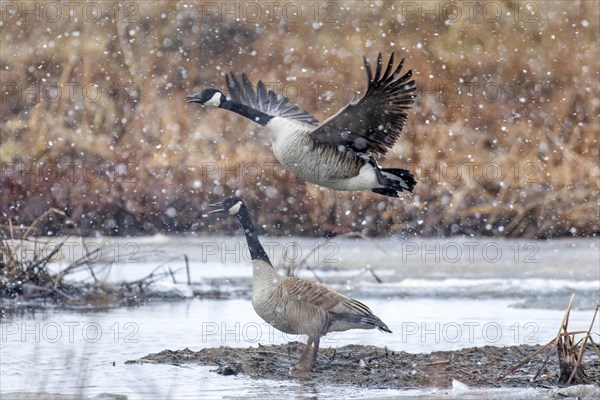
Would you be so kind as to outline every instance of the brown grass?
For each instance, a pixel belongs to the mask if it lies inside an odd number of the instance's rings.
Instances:
[[[570,314],[575,295],[574,293],[571,297],[556,337],[525,358],[498,377],[497,381],[504,379],[529,362],[536,356],[544,352],[546,356],[543,362],[539,367],[533,379],[534,382],[540,375],[546,366],[553,352],[556,351],[558,362],[557,382],[560,384],[584,384],[594,381],[589,379],[584,368],[585,364],[583,361],[588,342],[591,352],[593,350],[597,358],[600,358],[600,351],[595,342],[594,336],[598,336],[598,332],[594,332],[595,322],[600,308],[600,304],[597,304],[588,330],[573,331],[568,328]]]
[[[264,15],[260,24],[207,13],[206,2],[153,2],[131,1],[115,21],[105,17],[95,24],[81,17],[82,8],[75,8],[76,21],[64,16],[59,22],[11,15],[3,8],[0,72],[2,84],[0,160],[3,164],[0,191],[5,219],[26,225],[50,206],[67,211],[84,231],[114,234],[206,231],[208,222],[200,217],[208,203],[234,193],[244,196],[258,219],[274,234],[318,234],[357,231],[370,236],[401,232],[425,235],[474,234],[520,237],[580,236],[598,234],[599,152],[599,8],[596,2],[534,2],[536,13],[521,9],[525,3],[492,2],[504,15],[494,23],[477,11],[471,20],[465,7],[457,23],[449,24],[403,11],[403,4],[349,2],[319,3],[321,21],[330,11],[335,22],[314,26],[315,10],[304,4],[300,18],[282,16],[283,2],[271,21]],[[185,95],[210,85],[223,86],[225,71],[246,71],[254,80],[261,79],[294,96],[299,105],[322,121],[365,89],[365,74],[361,67],[362,54],[372,57],[396,51],[414,72],[420,91],[402,139],[380,164],[412,168],[419,182],[413,195],[396,201],[371,193],[336,192],[299,181],[276,164],[265,131],[240,117],[222,110],[205,110],[185,103]],[[52,101],[44,97],[48,83],[59,84],[62,94]],[[96,101],[92,90],[85,98],[81,88],[97,84],[103,91]],[[68,233],[68,227],[49,224],[46,229]],[[447,2],[429,4],[442,10]]]

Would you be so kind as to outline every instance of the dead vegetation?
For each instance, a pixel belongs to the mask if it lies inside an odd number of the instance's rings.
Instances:
[[[150,289],[152,283],[169,275],[172,271],[159,266],[149,275],[138,280],[111,284],[105,282],[99,277],[107,274],[117,260],[106,255],[113,254],[105,245],[87,246],[84,238],[78,237],[74,239],[68,236],[54,242],[49,238],[40,238],[38,225],[50,217],[60,223],[74,227],[73,223],[62,210],[51,208],[35,219],[30,226],[15,226],[9,217],[6,225],[0,225],[0,296],[3,300],[3,308],[13,304],[17,306],[29,305],[34,307],[41,304],[53,304],[70,307],[99,309],[119,306],[140,304],[155,295]],[[84,255],[77,256],[65,246],[74,240],[80,241]],[[52,269],[50,264],[63,259],[67,261],[64,267]],[[69,279],[75,274],[80,274],[80,279]]]
[[[4,93],[0,107],[2,179],[0,189],[4,209],[17,224],[28,225],[49,206],[68,210],[84,234],[112,234],[203,231],[209,226],[199,217],[211,201],[236,192],[242,193],[252,209],[280,235],[359,231],[370,236],[400,232],[427,235],[469,234],[520,237],[586,236],[598,233],[599,157],[598,143],[599,11],[596,2],[561,2],[535,3],[538,8],[533,16],[524,2],[497,2],[504,15],[493,23],[478,14],[469,19],[467,10],[452,25],[435,18],[403,17],[402,10],[383,3],[339,4],[331,23],[319,23],[307,5],[298,21],[288,22],[278,15],[263,24],[204,15],[200,3],[131,1],[127,5],[136,9],[133,20],[103,18],[96,23],[66,18],[53,22],[3,14],[3,55],[0,65]],[[366,87],[361,55],[375,56],[378,51],[399,53],[414,72],[420,92],[402,139],[382,164],[413,169],[419,182],[413,195],[397,201],[370,193],[339,193],[299,181],[276,164],[264,131],[230,112],[207,112],[184,101],[187,94],[206,86],[223,86],[224,72],[245,70],[254,80],[260,78],[323,121]],[[65,228],[47,220],[41,232],[56,231]]]
[[[554,352],[557,357],[557,367],[558,371],[553,374],[557,377],[556,382],[563,385],[595,383],[599,383],[598,378],[590,378],[586,372],[584,361],[584,356],[586,351],[594,351],[597,360],[600,360],[600,350],[594,339],[594,335],[600,338],[600,333],[593,331],[598,313],[600,309],[600,304],[597,305],[591,321],[589,329],[584,331],[572,331],[568,329],[569,317],[575,295],[573,294],[570,300],[558,332],[555,338],[535,351],[520,362],[501,375],[497,380],[500,381],[529,363],[536,356],[545,352],[545,357],[543,363],[541,363],[531,381],[534,381],[538,379],[546,369],[551,356]],[[579,336],[578,340],[575,339]]]
[[[496,381],[497,372],[516,362],[540,347],[527,345],[506,347],[487,346],[450,351],[440,351],[429,354],[415,354],[391,351],[386,348],[356,345],[320,349],[319,360],[316,369],[308,376],[290,371],[298,355],[304,349],[304,344],[296,342],[279,345],[258,345],[258,347],[240,348],[223,347],[209,348],[193,351],[187,348],[180,350],[166,350],[127,362],[125,364],[167,364],[184,367],[191,364],[215,366],[214,372],[224,375],[234,375],[243,374],[249,378],[284,380],[310,378],[311,383],[350,385],[371,388],[401,388],[405,389],[436,388],[451,388],[455,379],[468,386],[481,388],[520,387],[552,388],[560,385],[556,376],[530,381],[538,365],[530,363],[523,367],[523,374],[501,382]],[[600,359],[589,360],[589,383],[597,383],[600,379]],[[556,360],[550,360],[547,367],[553,369],[558,367]]]

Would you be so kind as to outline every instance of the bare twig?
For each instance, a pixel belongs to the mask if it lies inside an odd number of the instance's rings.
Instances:
[[[184,258],[185,262],[187,277],[187,284],[190,285],[191,285],[191,278],[189,264],[189,260],[187,255],[185,254],[184,253]]]
[[[383,282],[375,273],[373,269],[370,266],[366,268],[368,269],[368,270],[378,283],[383,283]]]
[[[528,362],[534,357],[550,347],[550,346],[554,344],[555,340],[554,338],[553,340],[549,342],[524,359],[516,365],[512,367],[507,371],[501,374],[496,380],[497,383],[520,368]]]
[[[168,270],[172,279],[173,283],[176,284],[177,284],[177,282],[173,273],[173,272],[169,266]]]
[[[47,216],[54,213],[58,214],[66,218],[66,214],[62,211],[55,208],[50,208],[39,216],[32,222],[23,235],[23,238],[27,238],[33,229],[35,228],[39,221],[40,221]]]

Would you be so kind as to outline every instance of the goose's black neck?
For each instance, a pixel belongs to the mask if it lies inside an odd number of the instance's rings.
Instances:
[[[240,223],[244,230],[252,260],[261,260],[266,262],[270,264],[269,258],[259,240],[254,226],[247,210],[245,206],[242,207],[237,214],[236,214]]]
[[[245,105],[235,102],[229,100],[225,100],[221,102],[219,107],[225,109],[235,112],[263,126],[264,126],[274,117],[261,111]]]

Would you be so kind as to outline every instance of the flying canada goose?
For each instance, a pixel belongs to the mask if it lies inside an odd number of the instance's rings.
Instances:
[[[244,202],[236,197],[229,197],[221,202],[210,205],[217,208],[209,213],[223,212],[237,217],[245,233],[253,267],[253,281],[252,302],[254,310],[265,321],[280,331],[290,334],[303,334],[308,336],[307,344],[296,367],[302,370],[308,367],[311,371],[315,365],[321,336],[331,332],[352,329],[372,329],[377,328],[381,331],[391,333],[390,329],[364,304],[334,291],[319,283],[294,277],[281,276],[276,272],[258,238],[256,231]],[[308,357],[313,344],[314,348],[309,362]]]
[[[248,77],[243,73],[241,82],[233,72],[225,76],[229,98],[215,88],[208,88],[187,97],[186,101],[233,111],[267,128],[270,135],[274,153],[279,162],[303,180],[336,190],[347,191],[371,190],[376,193],[392,197],[399,197],[398,193],[406,190],[412,192],[416,182],[409,170],[389,168],[380,168],[374,156],[386,154],[393,146],[402,132],[407,118],[407,112],[414,103],[416,87],[411,70],[400,76],[404,58],[394,70],[394,52],[382,74],[383,59],[379,52],[374,76],[366,56],[364,62],[368,80],[367,90],[362,99],[350,103],[320,125],[314,117],[297,106],[288,104],[289,100],[284,97],[280,98],[259,80],[256,92]]]

